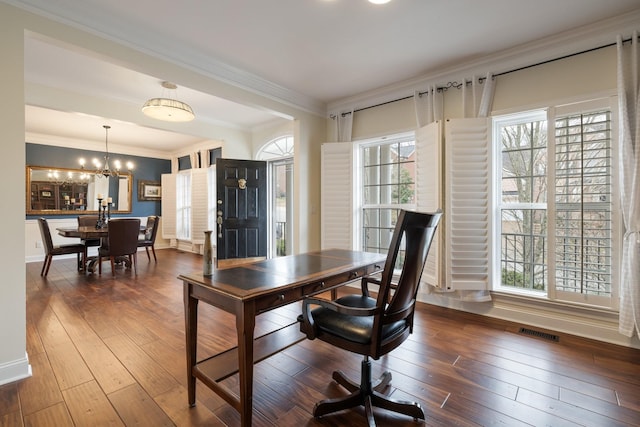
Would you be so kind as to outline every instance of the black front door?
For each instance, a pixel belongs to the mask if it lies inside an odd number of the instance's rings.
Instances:
[[[224,260],[238,258],[267,257],[267,189],[266,162],[217,158],[216,162],[217,226],[217,260]]]

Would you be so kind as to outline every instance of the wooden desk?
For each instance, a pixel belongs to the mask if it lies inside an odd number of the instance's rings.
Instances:
[[[242,426],[251,426],[252,408],[253,364],[262,360],[305,338],[296,322],[254,340],[255,319],[257,315],[315,294],[333,290],[353,280],[382,270],[386,257],[380,254],[332,249],[298,255],[276,258],[221,270],[214,270],[214,277],[203,277],[201,273],[177,276],[184,283],[185,328],[188,384],[188,399],[191,406],[195,405],[195,382],[197,378],[223,398],[239,412]],[[197,336],[197,309],[199,300],[236,315],[238,346],[200,361],[196,360]],[[235,373],[239,373],[239,397],[219,382]]]

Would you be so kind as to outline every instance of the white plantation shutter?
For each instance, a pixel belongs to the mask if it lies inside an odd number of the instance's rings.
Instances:
[[[335,248],[346,249],[353,249],[352,237],[353,233],[353,148],[352,143],[324,143],[321,148],[321,249]]]
[[[491,220],[490,202],[492,177],[491,168],[491,132],[490,123],[487,118],[474,118],[472,119],[448,119],[445,125],[445,194],[446,206],[444,210],[447,236],[446,243],[446,282],[447,290],[490,290]]]
[[[209,230],[209,203],[208,174],[208,170],[204,168],[191,169],[191,240],[193,244],[204,244],[204,231]]]
[[[416,188],[417,212],[434,212],[442,207],[442,180],[441,176],[442,162],[442,121],[435,121],[417,130],[415,143],[416,155]],[[423,273],[421,281],[426,284],[440,288],[445,287],[441,277],[441,237],[444,226],[441,222],[434,237]]]
[[[162,225],[162,237],[165,239],[177,239],[176,227],[177,223],[176,212],[176,174],[162,174],[161,177],[162,199],[161,205]]]

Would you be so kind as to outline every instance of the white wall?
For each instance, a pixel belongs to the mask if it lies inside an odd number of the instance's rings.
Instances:
[[[0,181],[13,185],[3,185],[5,200],[0,229],[2,240],[0,247],[0,268],[3,278],[0,290],[0,385],[31,375],[31,370],[26,352],[26,333],[25,284],[26,274],[23,262],[24,244],[22,237],[25,214],[25,178],[24,91],[23,46],[24,30],[14,9],[0,3],[0,55],[2,59],[3,95],[4,101],[0,106],[0,127],[2,134],[2,155],[0,159]]]

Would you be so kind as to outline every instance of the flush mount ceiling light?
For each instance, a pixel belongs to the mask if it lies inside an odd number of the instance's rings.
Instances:
[[[367,0],[371,3],[376,4],[385,4],[391,1],[392,0]]]
[[[150,99],[146,101],[142,108],[142,112],[149,117],[160,120],[174,122],[184,122],[193,120],[195,116],[191,107],[185,103],[172,98],[164,97],[164,89],[163,91],[163,97]],[[161,83],[163,88],[167,90],[176,92],[177,86],[170,82],[165,81]]]

